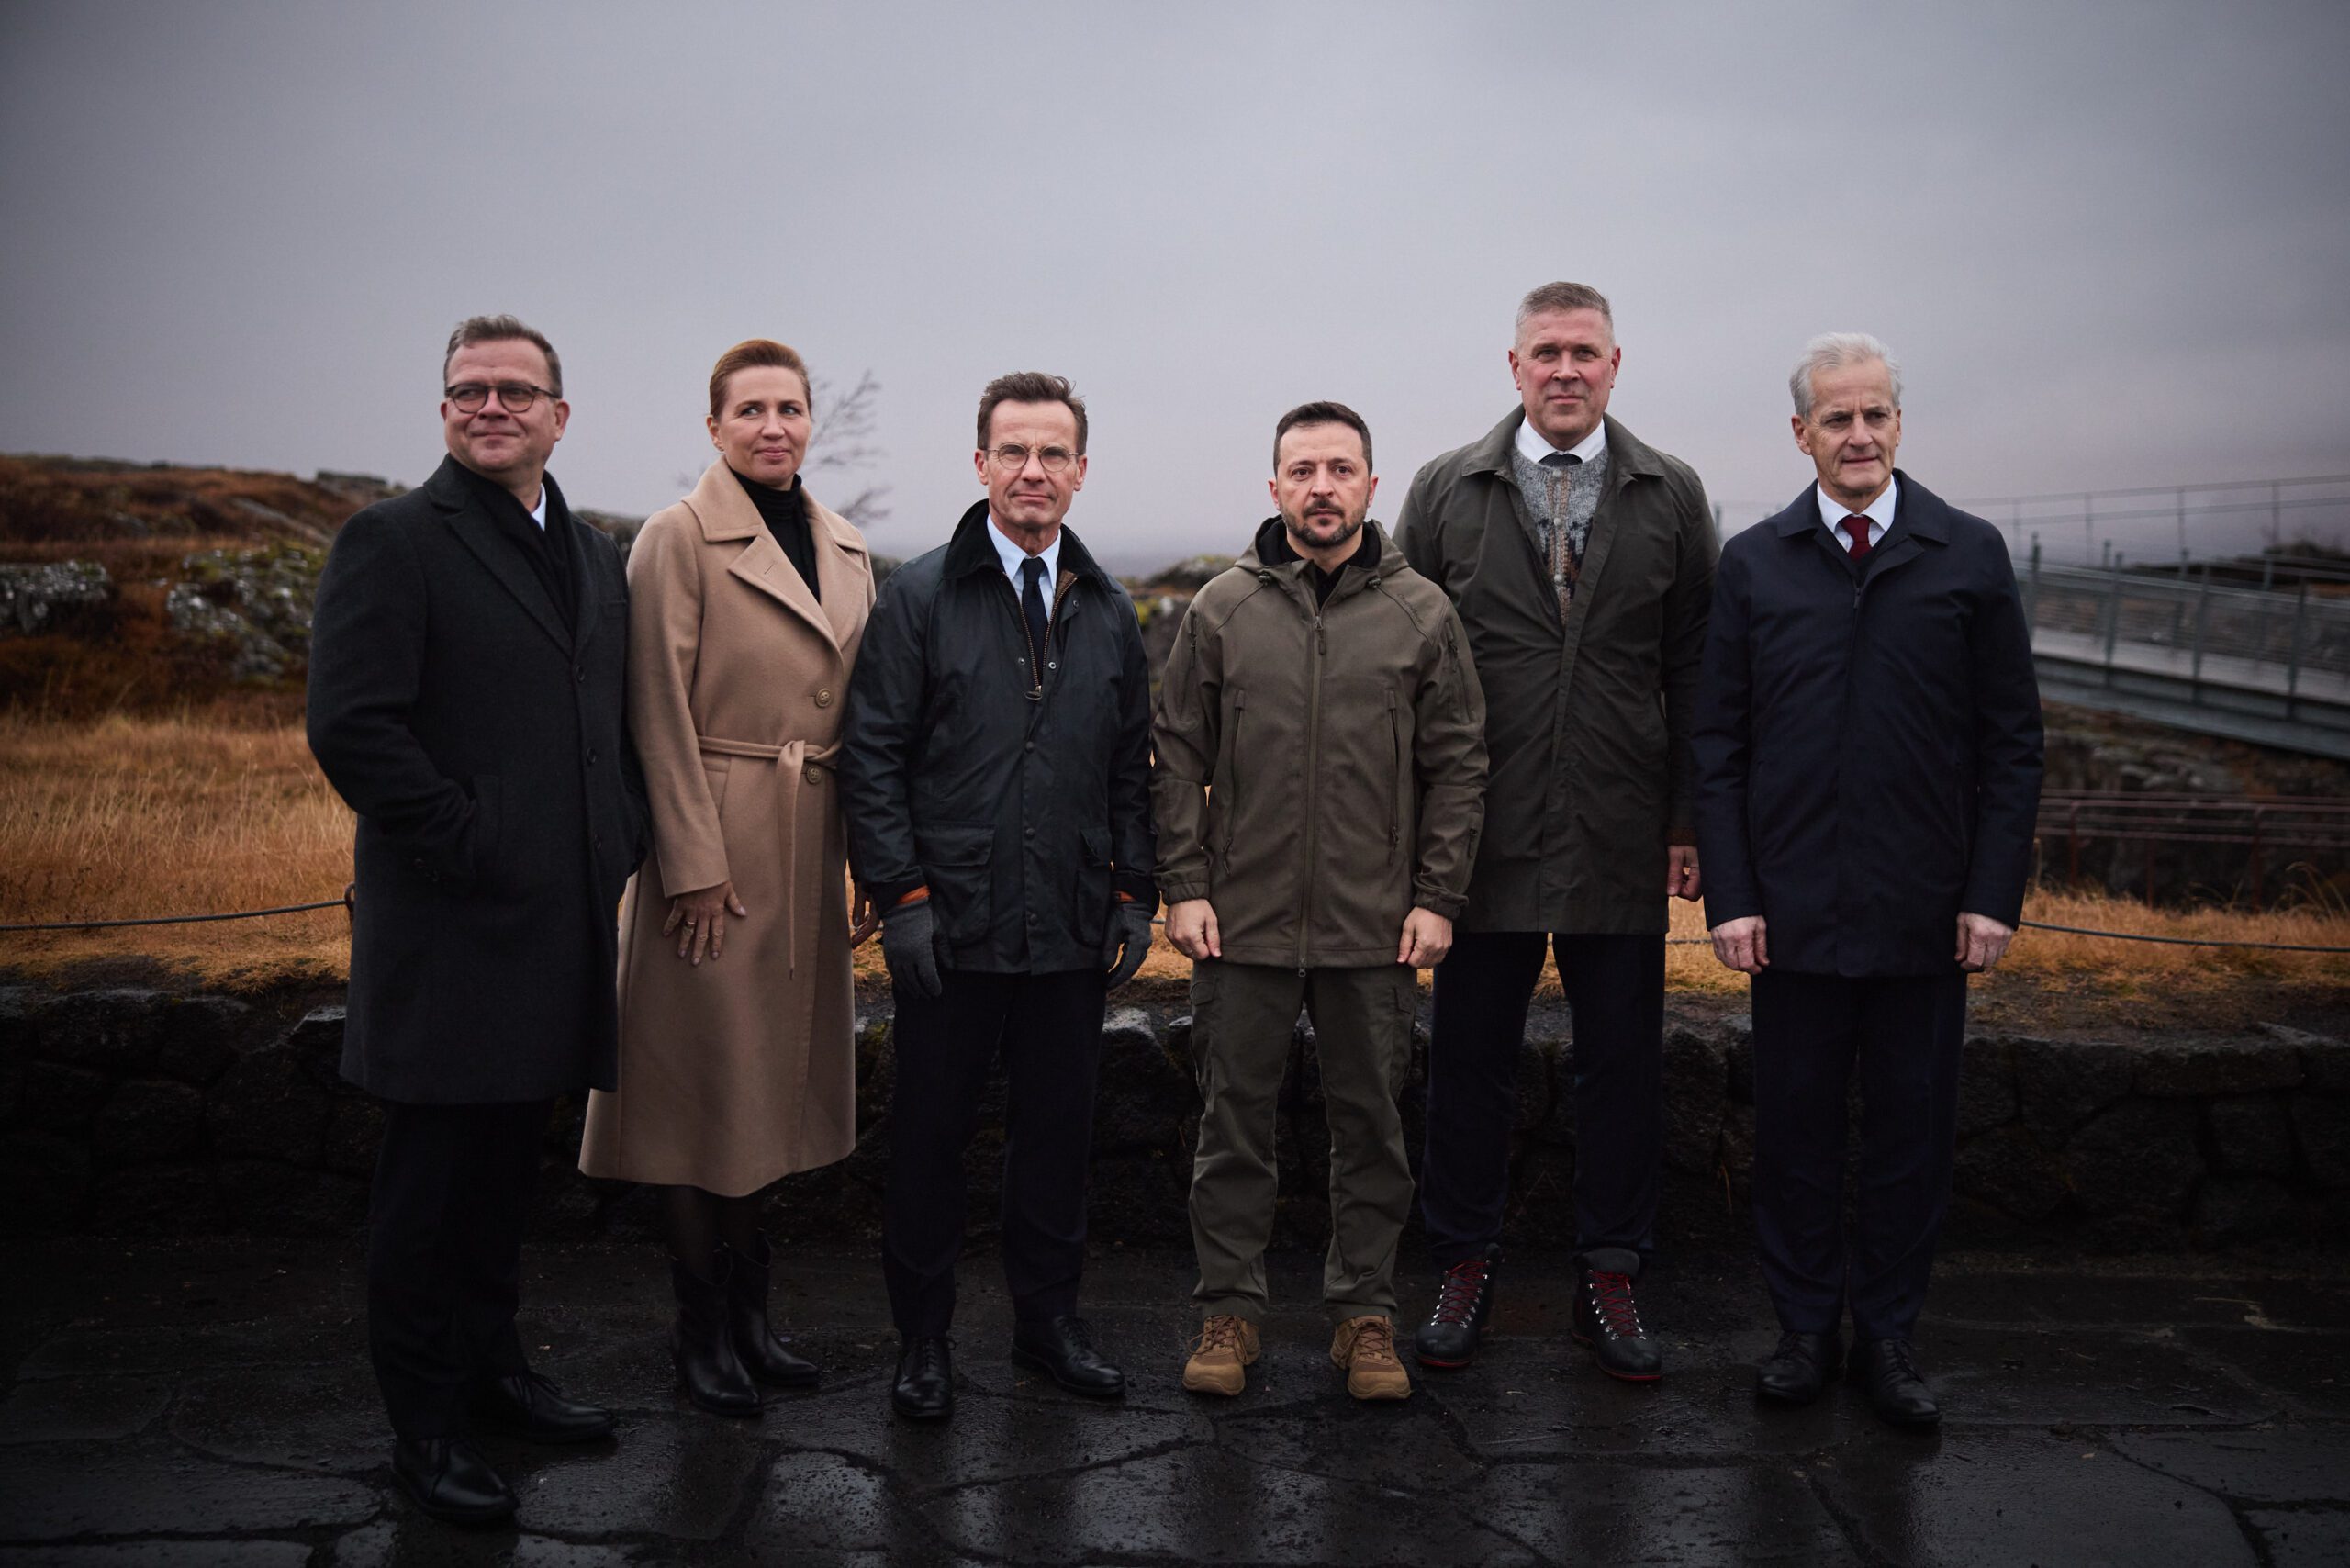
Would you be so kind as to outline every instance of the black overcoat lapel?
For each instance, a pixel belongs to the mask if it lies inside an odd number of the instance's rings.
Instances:
[[[573,650],[575,641],[529,562],[522,556],[520,544],[510,539],[476,496],[452,456],[426,485],[426,492],[438,507],[442,521],[566,655]],[[584,569],[584,551],[573,550],[575,573]],[[581,624],[587,625],[587,606],[594,597],[589,594],[582,599]]]

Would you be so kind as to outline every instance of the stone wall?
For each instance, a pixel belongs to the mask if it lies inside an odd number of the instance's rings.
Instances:
[[[132,989],[65,992],[0,988],[0,1234],[265,1234],[342,1238],[360,1232],[381,1115],[336,1076],[343,1014],[332,991],[289,991],[252,1001]],[[2350,1043],[2266,1025],[2244,1036],[2113,1040],[1986,1035],[1969,1040],[1963,1076],[1956,1201],[1949,1244],[2120,1250],[2350,1243]],[[1189,1240],[1184,1202],[1196,1111],[1186,1016],[1122,1006],[1107,1021],[1097,1124],[1092,1226],[1099,1243],[1181,1244]],[[1666,1236],[1684,1242],[1743,1240],[1752,1125],[1751,1049],[1744,1018],[1675,1005],[1666,1035]],[[1571,1036],[1562,1009],[1537,1007],[1520,1074],[1510,1233],[1520,1243],[1559,1248],[1568,1243],[1574,1141]],[[869,997],[858,1035],[861,1143],[847,1160],[782,1182],[771,1202],[770,1226],[780,1238],[857,1238],[878,1235],[891,1060],[886,997]],[[1280,1112],[1283,1178],[1277,1243],[1316,1248],[1326,1237],[1326,1160],[1311,1029],[1300,1025]],[[538,1201],[541,1234],[643,1233],[652,1224],[649,1194],[576,1174],[580,1104],[565,1102],[550,1123]],[[976,1228],[991,1228],[1002,1139],[999,1082],[968,1163]],[[1427,1045],[1422,1030],[1404,1109],[1412,1147],[1418,1148]]]

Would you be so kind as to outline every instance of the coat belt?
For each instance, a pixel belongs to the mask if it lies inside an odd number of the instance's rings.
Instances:
[[[821,783],[820,770],[830,774],[835,767],[841,746],[838,740],[813,749],[804,738],[776,745],[701,735],[697,738],[700,753],[776,762],[775,778],[786,873],[787,899],[796,901],[799,897],[797,832],[798,804],[791,789],[795,782]],[[821,920],[802,920],[787,912],[786,918],[792,920],[791,938],[788,944],[788,973],[796,977],[797,958],[803,936],[811,936],[821,926]]]

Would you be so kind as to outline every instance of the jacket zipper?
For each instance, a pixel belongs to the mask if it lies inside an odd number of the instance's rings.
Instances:
[[[1031,700],[1041,701],[1045,689],[1047,659],[1052,642],[1052,627],[1057,621],[1059,609],[1075,579],[1073,576],[1058,586],[1048,608],[1046,626],[1046,647],[1041,650],[1031,647],[1032,666],[1032,684],[1028,696]],[[1028,628],[1017,591],[1012,588],[1009,577],[1002,578],[1010,601],[1013,618],[1023,646],[1028,644]]]
[[[1311,618],[1315,640],[1310,651],[1308,745],[1305,774],[1308,807],[1304,872],[1301,880],[1297,946],[1297,968],[1300,977],[1305,977],[1312,888],[1316,859],[1316,827],[1319,812],[1318,772],[1320,694],[1323,658],[1326,652],[1326,633],[1318,607]]]

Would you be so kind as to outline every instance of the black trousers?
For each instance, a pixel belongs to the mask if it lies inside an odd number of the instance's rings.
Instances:
[[[1576,1249],[1648,1255],[1652,1249],[1661,1180],[1662,1128],[1662,1067],[1664,945],[1662,935],[1461,932],[1436,971],[1421,1202],[1430,1251],[1439,1270],[1480,1254],[1500,1237],[1507,1198],[1510,1132],[1516,1114],[1516,1077],[1528,1010],[1547,945],[1552,949],[1572,1021],[1577,1165],[1573,1196]],[[1633,1272],[1638,1259],[1610,1261]]]
[[[507,1103],[426,1104],[389,1102],[373,1189],[367,1277],[369,1350],[394,1431],[407,1440],[453,1436],[464,1432],[468,1399],[477,1382],[528,1370],[515,1326],[522,1229],[553,1101]]]
[[[1007,1077],[1001,1241],[1007,1283],[1018,1316],[1034,1319],[1070,1315],[1076,1307],[1086,1232],[1086,1192],[1105,997],[1105,975],[1096,969],[1046,974],[996,974],[942,969],[943,994],[934,1000],[901,985],[895,990],[895,1062],[891,1108],[891,1155],[885,1198],[884,1272],[896,1327],[906,1338],[944,1336],[952,1325],[956,1268],[967,1230],[967,1195],[963,1161],[991,1069],[1001,1052]]]
[[[1855,1333],[1864,1338],[1908,1337],[1923,1305],[1935,1243],[1948,1206],[1954,1157],[1956,1108],[1966,997],[1965,974],[1954,968],[1945,975],[1860,979],[1766,970],[1751,982],[1756,1121],[1752,1196],[1762,1271],[1784,1331],[1824,1334],[1837,1328],[1848,1300]],[[1862,1105],[1855,1215],[1857,1260],[1848,1264],[1843,1229],[1849,1083],[1857,1067]]]

